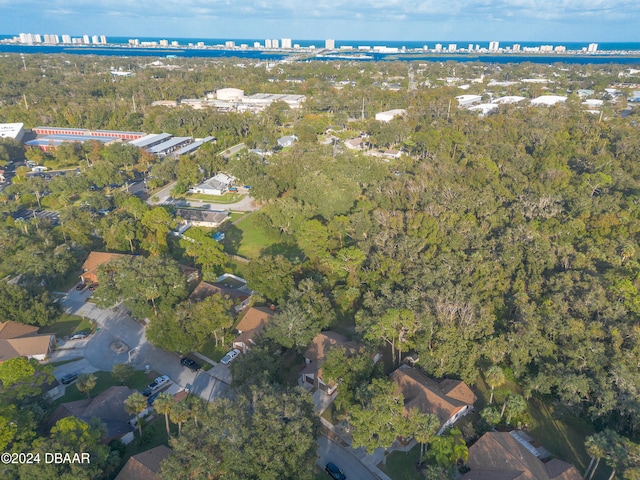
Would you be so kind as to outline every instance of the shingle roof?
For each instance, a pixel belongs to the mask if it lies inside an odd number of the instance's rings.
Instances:
[[[27,325],[10,320],[0,323],[0,339],[9,339],[22,337],[27,336],[35,335],[38,331],[39,327]]]
[[[97,279],[97,271],[99,266],[104,264],[112,260],[119,258],[134,258],[133,255],[122,254],[102,252],[91,252],[83,264],[82,268],[85,273],[94,276],[95,279]]]
[[[326,357],[326,353],[332,348],[339,346],[343,346],[348,349],[358,349],[360,345],[356,342],[350,341],[345,336],[333,331],[326,331],[316,335],[303,356],[311,362],[311,365],[315,366],[315,370],[319,370],[324,362]]]
[[[513,436],[506,432],[488,432],[469,448],[469,456],[467,464],[472,470],[464,475],[461,480],[482,480],[492,478],[498,479],[529,480],[582,480],[582,477],[574,466],[560,460],[552,460],[545,464],[516,440]],[[493,476],[487,476],[482,472],[488,472]]]
[[[58,420],[72,415],[81,420],[88,422],[94,417],[100,418],[101,422],[106,424],[108,432],[108,438],[118,437],[132,430],[131,426],[128,423],[131,417],[126,411],[124,407],[124,400],[134,392],[129,387],[125,386],[113,386],[91,399],[85,399],[61,404],[48,421],[48,425],[51,426]]]
[[[466,405],[472,405],[475,400],[475,395],[471,392],[473,401],[468,403],[447,395],[443,390],[440,384],[417,370],[406,365],[404,365],[393,371],[390,377],[398,384],[397,392],[398,390],[404,395],[404,402],[405,414],[414,408],[423,413],[431,413],[437,416],[442,425]],[[452,383],[445,383],[448,388]]]
[[[160,465],[163,460],[173,452],[165,444],[154,448],[133,456],[128,460],[124,467],[118,475],[115,480],[161,480],[157,474],[160,469]]]
[[[263,328],[266,324],[274,315],[275,312],[266,307],[250,307],[247,311],[236,327],[239,332],[244,332]]]

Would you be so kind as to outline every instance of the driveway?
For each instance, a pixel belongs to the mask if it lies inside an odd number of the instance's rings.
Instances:
[[[228,397],[230,394],[230,389],[228,384],[213,376],[212,374],[212,370],[207,371],[199,370],[195,376],[191,385],[191,392],[196,395],[209,402],[219,397]]]

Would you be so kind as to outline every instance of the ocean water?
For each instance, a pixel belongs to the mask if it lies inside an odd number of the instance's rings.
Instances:
[[[274,61],[285,59],[292,53],[270,50],[254,50],[224,49],[225,41],[232,40],[237,45],[246,44],[252,47],[255,41],[264,45],[264,39],[228,39],[178,38],[165,37],[166,40],[179,42],[180,47],[128,47],[129,37],[107,37],[108,46],[26,45],[0,43],[0,53],[43,54],[53,54],[57,53],[117,56],[163,57],[170,56],[192,58],[213,58],[230,57]],[[369,51],[361,51],[356,53],[340,52],[333,56],[313,57],[308,60],[322,60],[392,61],[396,60],[430,62],[457,61],[495,63],[519,63],[528,62],[544,64],[562,63],[577,64],[606,64],[613,63],[635,65],[640,65],[640,42],[610,42],[598,44],[598,55],[544,54],[519,53],[515,54],[490,54],[474,53],[470,54],[432,53],[413,52],[409,55],[403,53],[387,54]],[[451,43],[457,44],[458,48],[465,48],[470,44],[477,45],[481,48],[488,48],[490,42],[468,41],[446,41],[432,42],[381,41],[377,40],[365,41],[341,41],[335,40],[336,50],[343,46],[359,47],[364,46],[372,47],[377,46],[410,50],[421,49],[425,46],[432,50],[438,42],[445,48]],[[569,50],[579,51],[588,46],[589,42],[517,42],[499,42],[502,48],[518,43],[524,48],[545,45],[564,45]],[[314,46],[319,50],[324,47],[324,40],[297,40],[293,39],[291,43],[306,47]],[[160,37],[137,37],[140,42],[159,42]],[[201,41],[207,48],[192,48]],[[13,35],[0,35],[0,40],[13,37]]]

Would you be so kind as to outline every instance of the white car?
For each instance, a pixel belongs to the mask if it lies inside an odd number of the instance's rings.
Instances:
[[[224,365],[228,365],[230,363],[237,357],[242,353],[239,349],[234,349],[230,351],[219,361]]]

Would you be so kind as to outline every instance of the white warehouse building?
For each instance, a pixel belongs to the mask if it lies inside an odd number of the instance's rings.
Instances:
[[[406,114],[406,110],[402,109],[395,109],[391,110],[377,113],[376,112],[375,119],[376,120],[384,122],[389,122],[398,116],[402,116]]]
[[[216,97],[218,100],[231,101],[241,101],[244,97],[244,91],[240,89],[232,88],[223,88],[216,91]]]

